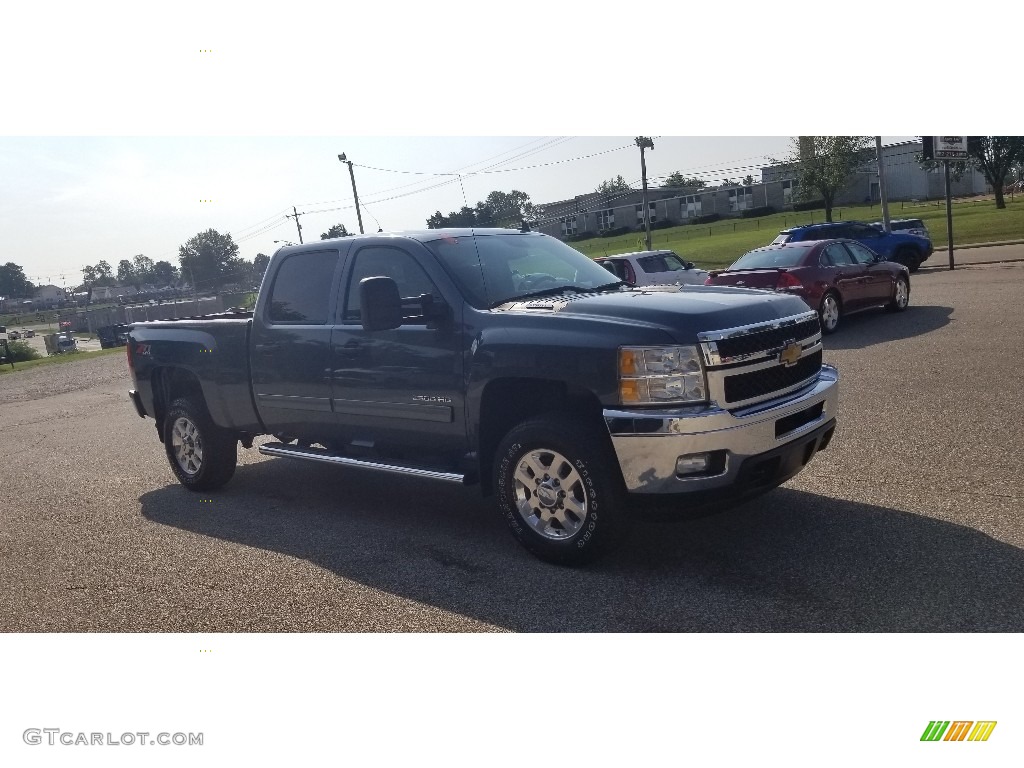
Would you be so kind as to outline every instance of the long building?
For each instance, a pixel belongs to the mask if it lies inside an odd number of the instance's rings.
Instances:
[[[792,210],[799,197],[797,174],[793,166],[778,165],[762,167],[760,182],[700,189],[655,187],[648,190],[648,201],[652,223],[684,224],[710,216],[726,218],[743,216],[744,212],[762,208],[778,211]],[[564,239],[624,228],[634,231],[644,230],[642,190],[630,190],[612,194],[591,193],[579,195],[571,199],[537,205],[540,215],[536,229]],[[935,199],[944,196],[944,175],[941,169],[929,171],[922,168],[916,159],[923,148],[919,140],[882,146],[882,157],[888,199],[893,202]],[[876,158],[852,175],[846,187],[837,194],[834,204],[838,206],[875,202],[880,200]],[[984,194],[991,191],[980,171],[971,169],[951,185],[952,194],[957,197]]]

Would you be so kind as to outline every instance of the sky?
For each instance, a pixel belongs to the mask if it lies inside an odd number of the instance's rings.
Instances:
[[[420,229],[434,211],[449,212],[484,199],[491,190],[524,190],[536,205],[590,192],[602,181],[620,175],[638,188],[641,175],[639,153],[632,136],[383,137],[0,137],[0,176],[5,180],[0,200],[0,262],[15,261],[33,282],[70,286],[81,282],[81,267],[105,260],[113,266],[138,254],[177,265],[178,247],[199,232],[212,228],[232,235],[242,257],[251,260],[258,253],[272,254],[281,241],[299,241],[292,207],[300,214],[303,240],[317,240],[332,224],[343,223],[350,232],[359,232],[348,167],[337,159],[343,151],[353,163],[365,231]],[[790,141],[787,137],[699,137],[657,136],[646,155],[649,183],[677,170],[704,178],[711,184],[752,174],[771,157],[785,156]]]
[[[206,228],[231,234],[246,260],[297,239],[293,205],[309,241],[339,222],[358,232],[349,175],[338,154],[353,160],[366,231],[423,228],[429,215],[473,205],[494,190],[527,192],[535,204],[570,198],[618,175],[637,185],[641,177],[635,135],[654,136],[655,148],[647,153],[649,179],[678,170],[716,182],[745,175],[786,152],[790,135],[886,133],[885,142],[923,133],[980,132],[1012,118],[961,112],[947,119],[942,95],[956,85],[957,69],[938,79],[893,59],[893,29],[924,28],[917,12],[868,1],[863,12],[885,9],[886,30],[880,35],[856,35],[814,4],[744,5],[742,16],[725,17],[713,7],[651,2],[640,16],[616,20],[613,31],[601,15],[525,0],[514,10],[465,2],[391,5],[393,19],[371,6],[332,6],[296,0],[286,10],[256,3],[240,16],[227,4],[182,0],[172,12],[117,0],[100,0],[88,7],[62,2],[19,5],[9,12],[8,28],[19,30],[0,47],[0,103],[6,106],[0,125],[0,263],[16,262],[35,283],[79,284],[82,267],[104,259],[113,266],[138,254],[176,264],[179,246]],[[828,35],[820,57],[792,57],[774,41],[783,28],[787,34]],[[975,20],[967,17],[958,27],[958,51],[967,56]],[[973,77],[970,92],[977,99],[999,83]],[[858,53],[854,59],[836,59],[845,31]],[[897,84],[915,79],[912,102]],[[820,97],[840,90],[853,98]],[[872,61],[884,65],[873,77]]]

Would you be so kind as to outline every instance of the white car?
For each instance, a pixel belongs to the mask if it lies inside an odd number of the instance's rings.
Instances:
[[[692,262],[685,261],[675,253],[669,250],[654,250],[627,253],[595,258],[594,261],[629,284],[640,287],[672,285],[703,285],[708,276],[707,271],[696,268]]]
[[[890,219],[890,232],[899,233],[911,234],[931,239],[928,229],[921,219]],[[872,226],[882,229],[884,225],[883,221],[872,222]]]

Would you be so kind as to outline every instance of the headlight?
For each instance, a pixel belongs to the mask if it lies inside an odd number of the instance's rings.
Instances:
[[[624,404],[640,405],[699,402],[707,399],[705,380],[699,352],[696,347],[684,346],[667,347],[622,347],[619,351],[619,381],[620,401]]]

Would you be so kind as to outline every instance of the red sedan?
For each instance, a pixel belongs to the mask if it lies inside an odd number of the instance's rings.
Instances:
[[[904,265],[886,261],[865,246],[854,240],[806,241],[763,247],[748,252],[725,270],[712,271],[705,284],[774,290],[799,296],[812,308],[819,312],[823,333],[833,333],[837,328],[841,317],[854,312],[882,306],[897,312],[905,309],[909,303],[910,287],[909,270]]]

